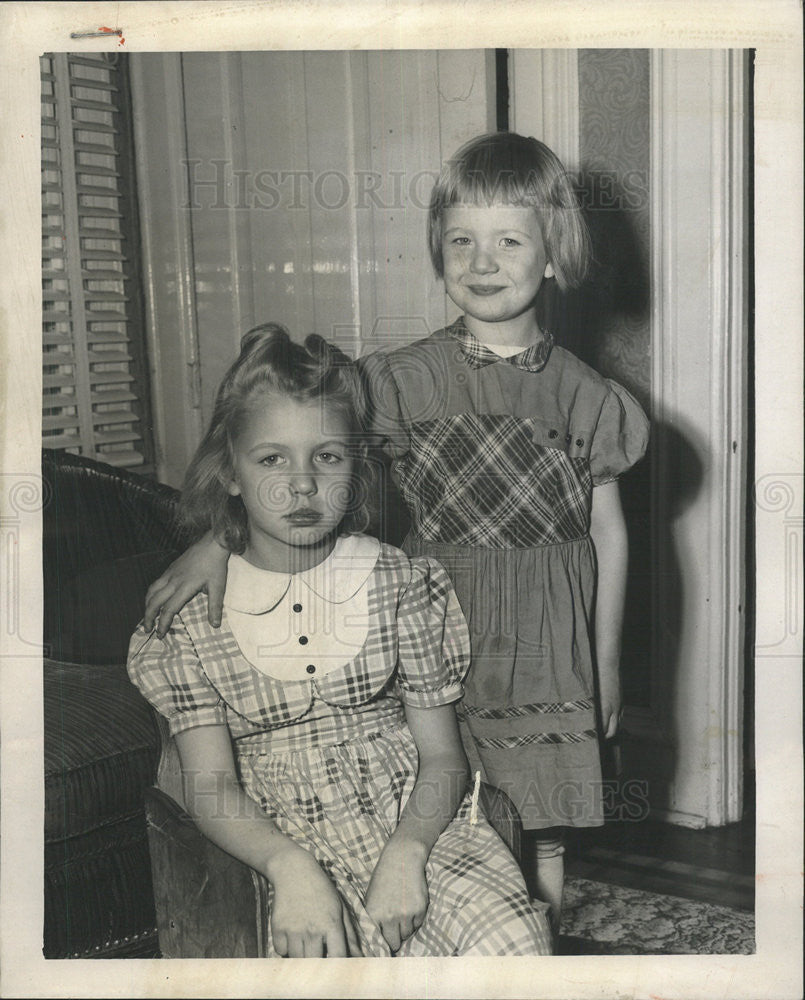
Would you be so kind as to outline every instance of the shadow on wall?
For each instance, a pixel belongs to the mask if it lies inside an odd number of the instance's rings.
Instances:
[[[582,288],[563,295],[558,292],[555,282],[550,283],[541,318],[553,332],[558,342],[594,368],[607,374],[603,358],[613,350],[615,340],[624,340],[630,333],[632,342],[640,339],[648,349],[651,299],[648,247],[637,231],[632,202],[634,194],[616,186],[611,174],[588,172],[581,175],[577,189],[591,237],[593,252],[590,273]],[[645,368],[648,360],[644,349],[637,360],[640,370],[634,365],[633,385],[626,385],[647,406],[646,390],[640,391],[640,383],[647,384]],[[628,355],[633,344],[624,344],[620,355]],[[627,382],[621,370],[619,380]]]
[[[645,459],[621,479],[621,496],[629,532],[630,560],[623,638],[622,667],[625,705],[648,709],[670,736],[683,610],[684,576],[674,543],[673,522],[700,492],[704,471],[702,452],[677,426],[652,420],[650,445]],[[615,379],[635,395],[648,414],[651,410],[651,289],[648,239],[639,230],[632,200],[636,195],[613,182],[612,175],[588,171],[580,176],[578,190],[593,244],[593,260],[590,275],[582,288],[563,295],[551,281],[540,305],[540,319],[554,334],[557,342],[603,375]],[[674,776],[674,748],[657,746],[657,759],[645,762],[653,777],[652,802],[661,807],[666,792],[662,785]],[[659,690],[652,690],[652,677],[660,678]],[[660,488],[662,497],[651,495]]]

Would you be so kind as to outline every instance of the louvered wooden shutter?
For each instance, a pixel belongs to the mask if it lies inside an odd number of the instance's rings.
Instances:
[[[42,57],[43,359],[43,445],[93,457],[119,467],[130,467],[149,474],[153,469],[138,257],[137,219],[131,142],[132,128],[124,56],[100,53],[83,55],[53,54]]]

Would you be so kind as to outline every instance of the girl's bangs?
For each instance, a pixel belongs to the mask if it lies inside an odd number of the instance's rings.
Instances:
[[[529,194],[527,182],[523,182],[516,172],[511,167],[491,172],[481,169],[462,171],[455,179],[447,193],[444,205],[466,204],[489,207],[498,204],[524,206],[533,204],[533,194]]]

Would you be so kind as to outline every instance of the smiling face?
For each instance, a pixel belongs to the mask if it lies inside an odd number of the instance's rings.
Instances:
[[[547,256],[537,215],[532,208],[507,204],[480,205],[456,204],[444,209],[442,248],[445,288],[450,298],[464,312],[467,328],[482,342],[528,346],[540,334],[533,308],[537,294],[544,278],[553,276],[553,270]]]
[[[301,401],[275,393],[260,393],[255,399],[233,443],[234,476],[228,488],[231,495],[240,495],[248,516],[249,539],[244,556],[255,565],[278,572],[299,572],[316,565],[329,555],[335,542],[336,531],[346,512],[353,487],[354,462],[349,421],[341,410],[321,400]]]

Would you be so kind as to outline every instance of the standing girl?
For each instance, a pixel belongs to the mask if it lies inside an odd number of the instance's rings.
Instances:
[[[429,239],[432,261],[460,315],[450,326],[417,343],[365,360],[374,428],[392,457],[395,477],[411,515],[412,529],[403,547],[410,555],[429,554],[446,566],[471,629],[472,661],[460,714],[470,763],[511,797],[529,834],[532,891],[551,904],[555,927],[560,919],[564,873],[563,829],[603,823],[602,788],[598,739],[615,735],[621,708],[619,661],[628,546],[616,479],[645,453],[648,423],[634,397],[556,345],[537,319],[536,304],[545,279],[555,280],[563,290],[583,282],[590,253],[589,238],[571,185],[559,159],[537,139],[497,132],[470,140],[443,168],[431,197]],[[209,587],[210,613],[214,619],[223,575],[215,543],[207,543],[162,577],[149,591],[145,618],[152,621],[161,607],[160,627],[202,583]]]
[[[544,913],[532,906],[514,858],[464,794],[467,770],[454,712],[469,659],[468,633],[449,580],[437,561],[407,555],[358,532],[365,523],[366,451],[359,376],[347,357],[315,335],[296,346],[282,328],[269,325],[246,334],[241,353],[219,389],[210,427],[190,465],[180,507],[188,525],[200,532],[212,530],[231,552],[221,629],[210,627],[204,598],[192,599],[161,638],[139,628],[130,647],[129,675],[170,724],[181,758],[186,806],[204,835],[269,878],[271,889],[271,954],[295,957],[420,955],[530,955],[550,953],[550,933]]]
[[[472,739],[465,740],[472,767],[480,760],[486,779],[510,795],[531,835],[531,881],[536,894],[550,903],[558,925],[564,877],[562,831],[567,826],[598,826],[603,820],[598,735],[614,736],[621,708],[619,660],[627,559],[627,540],[616,479],[646,451],[648,425],[640,406],[625,389],[603,378],[554,343],[549,331],[540,328],[535,307],[544,279],[555,279],[562,290],[581,284],[588,265],[589,239],[573,190],[559,159],[540,141],[500,132],[471,140],[443,168],[431,198],[428,239],[433,265],[461,314],[452,325],[413,345],[367,359],[376,428],[393,458],[396,478],[413,520],[405,551],[437,557],[449,572],[471,630],[472,662],[460,714]]]

